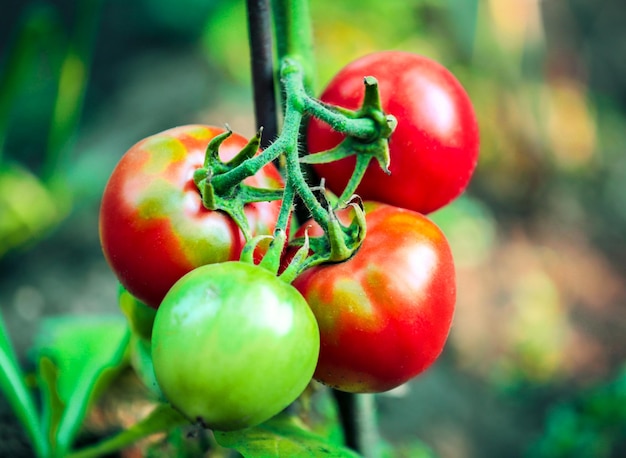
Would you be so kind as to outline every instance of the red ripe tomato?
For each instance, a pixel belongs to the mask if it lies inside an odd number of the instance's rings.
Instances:
[[[231,218],[223,212],[207,210],[202,204],[199,192],[193,181],[193,172],[203,165],[207,145],[214,137],[224,132],[222,128],[200,125],[188,125],[170,129],[142,140],[133,146],[122,158],[115,168],[105,188],[100,209],[100,238],[105,257],[122,285],[136,298],[152,307],[157,308],[170,287],[187,272],[202,265],[238,259],[245,241],[242,232]],[[280,209],[280,201],[249,204],[245,210],[253,235],[272,233]],[[246,180],[247,184],[268,188],[281,188],[283,183],[278,171],[271,163]],[[234,133],[220,146],[220,156],[225,162],[235,156],[248,142],[244,137]]]
[[[471,101],[458,80],[442,65],[425,57],[408,52],[386,51],[367,55],[348,64],[330,82],[320,97],[323,102],[357,110],[361,105],[364,93],[363,77],[372,76],[378,79],[383,111],[396,117],[399,124],[390,139],[391,175],[386,175],[376,161],[372,161],[356,193],[364,199],[380,201],[426,214],[440,208],[461,194],[466,187],[476,166],[479,149],[479,132]],[[326,179],[327,188],[340,195],[354,170],[355,158],[351,157],[332,163],[314,165],[316,172]],[[307,136],[309,153],[316,153],[333,148],[341,142],[344,136],[317,119],[310,119]]]
[[[320,330],[320,354],[314,377],[319,381],[342,391],[353,392],[383,392],[406,382],[428,368],[439,356],[447,339],[453,315],[456,296],[454,263],[448,243],[444,235],[434,223],[419,213],[383,204],[367,203],[366,208],[367,235],[361,247],[354,256],[345,262],[318,266],[306,270],[292,283],[306,299],[317,319]],[[299,236],[309,224],[310,235],[318,235],[322,232],[314,223],[310,222],[300,227]]]

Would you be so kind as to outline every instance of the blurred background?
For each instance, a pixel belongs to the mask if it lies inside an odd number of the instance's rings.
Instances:
[[[486,457],[626,457],[626,44],[626,4],[620,0],[343,0],[312,1],[319,90],[347,62],[373,50],[400,49],[423,54],[443,63],[458,77],[474,101],[481,129],[481,158],[467,194],[432,216],[449,237],[458,267],[458,302],[454,325],[444,355],[430,371],[399,389],[377,397],[381,433],[395,456]],[[229,126],[247,136],[254,132],[244,2],[232,0],[135,0],[64,0],[48,1],[0,0],[0,306],[20,358],[28,365],[28,351],[42,317],[71,313],[117,313],[116,281],[100,253],[97,222],[99,199],[109,174],[123,153],[139,139],[176,125],[198,122]],[[4,401],[0,398],[0,456],[14,456],[25,440]]]

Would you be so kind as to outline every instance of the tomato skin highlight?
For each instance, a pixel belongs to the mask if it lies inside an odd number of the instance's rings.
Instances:
[[[361,247],[353,257],[342,263],[321,265],[306,270],[292,283],[306,299],[318,321],[321,338],[320,356],[314,377],[319,381],[336,389],[349,392],[382,392],[401,385],[430,367],[440,354],[446,341],[453,317],[456,295],[456,285],[453,258],[446,238],[436,225],[421,214],[383,204],[366,203],[367,235]],[[308,225],[309,235],[320,235],[320,229],[312,221],[302,226],[299,236]]]
[[[319,352],[319,333],[316,320],[306,302],[297,290],[261,267],[235,261],[202,266],[185,275],[168,292],[156,314],[152,337],[152,354],[157,381],[167,399],[188,418],[210,428],[225,431],[255,426],[280,412],[299,396],[311,380]]]
[[[371,163],[356,192],[364,199],[382,202],[427,214],[449,203],[465,190],[476,167],[479,151],[479,131],[472,103],[459,81],[442,65],[423,56],[401,51],[383,51],[367,55],[350,63],[338,72],[319,97],[324,102],[354,110],[360,108],[364,93],[363,77],[372,75],[378,80],[383,111],[396,117],[398,124],[390,139],[391,175],[386,175],[375,161]],[[325,179],[328,189],[340,195],[354,170],[355,162],[354,156],[336,162],[325,164],[314,164],[315,171]],[[345,137],[314,117],[308,125],[307,138],[309,153],[318,153],[335,147]]]
[[[211,139],[225,131],[221,128],[201,125],[186,125],[167,130],[141,140],[126,152],[114,169],[105,188],[101,204],[99,224],[100,238],[104,256],[122,285],[135,297],[153,308],[157,308],[170,287],[186,273],[201,265],[237,259],[245,242],[242,232],[231,218],[223,212],[207,210],[202,204],[200,195],[193,181],[193,171],[202,166],[207,146]],[[280,201],[248,204],[245,209],[253,235],[272,234],[280,206]],[[278,171],[271,163],[246,180],[247,184],[270,188],[280,188],[284,184]],[[247,144],[247,140],[234,132],[220,147],[220,157],[224,160],[230,159]]]

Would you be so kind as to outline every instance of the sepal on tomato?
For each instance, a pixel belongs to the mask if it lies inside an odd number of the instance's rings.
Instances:
[[[281,276],[289,281],[296,277],[307,269],[325,263],[334,263],[346,261],[356,253],[364,241],[366,234],[366,224],[363,203],[359,197],[354,195],[348,203],[337,210],[341,211],[351,207],[353,211],[352,219],[349,225],[344,226],[337,216],[336,211],[328,200],[325,203],[328,209],[328,232],[316,237],[309,237],[306,226],[304,236],[296,238],[289,243],[293,247],[299,247]],[[306,253],[307,257],[302,260],[295,260]],[[325,193],[321,193],[323,197],[326,197]]]
[[[226,131],[216,136],[208,143],[204,161],[204,168],[217,168],[216,173],[223,173],[229,169],[225,165],[221,160],[219,154],[219,149],[223,142],[233,134],[233,132],[227,124],[226,127]]]
[[[282,256],[287,238],[287,233],[278,227],[275,231],[274,236],[269,246],[268,250],[259,264],[260,267],[264,268],[273,274],[276,275],[279,269]]]
[[[354,214],[352,221],[348,227],[343,226],[332,209],[329,209],[329,231],[328,235],[330,244],[330,251],[328,261],[335,262],[340,262],[349,259],[361,245],[366,236],[366,229],[365,216],[362,203],[359,197],[354,195],[344,208],[352,207]]]
[[[291,283],[305,268],[307,259],[309,258],[310,245],[308,233],[305,229],[304,240],[302,246],[298,249],[293,257],[289,261],[286,267],[279,276],[279,278],[287,283]]]
[[[265,235],[255,237],[248,241],[241,252],[240,261],[248,264],[257,265],[275,275],[278,273],[280,266],[287,238],[287,233],[283,230],[277,227],[273,236]],[[260,243],[271,240],[262,257],[259,262],[255,254]]]
[[[251,138],[244,148],[232,159],[225,163],[226,167],[230,170],[245,162],[247,160],[255,156],[256,152],[259,150],[260,146],[263,128],[261,127],[257,132],[255,136]]]
[[[355,119],[364,118],[372,120],[375,127],[375,135],[365,139],[355,135],[349,135],[335,148],[312,155],[308,155],[299,159],[300,163],[317,164],[334,162],[352,155],[357,155],[357,160],[362,157],[365,168],[369,163],[371,159],[376,159],[383,171],[389,175],[390,155],[388,142],[397,125],[397,121],[394,116],[383,112],[380,99],[377,80],[373,77],[369,76],[364,78],[365,92],[363,103],[360,109],[356,111],[346,110],[336,106],[326,106],[334,111],[341,112],[344,116]]]
[[[228,173],[254,156],[259,149],[262,129],[244,146],[234,158],[227,162],[223,162],[219,155],[219,146],[233,133],[230,129],[215,137],[208,144],[203,167],[197,169],[192,176],[201,196],[203,205],[209,210],[220,210],[226,212],[236,223],[242,231],[248,241],[251,236],[249,225],[244,209],[245,205],[254,202],[281,200],[283,194],[282,190],[256,188],[242,183],[241,182],[227,189],[215,188],[213,181],[215,177]]]

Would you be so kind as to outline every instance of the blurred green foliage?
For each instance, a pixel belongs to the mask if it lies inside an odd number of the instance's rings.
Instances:
[[[37,240],[60,222],[67,214],[71,205],[71,192],[66,185],[66,172],[70,159],[69,153],[78,130],[89,73],[93,42],[100,13],[101,1],[82,1],[77,4],[78,19],[71,30],[65,30],[58,13],[52,6],[33,4],[24,9],[2,62],[2,73],[0,77],[0,184],[4,190],[0,202],[0,256],[12,249]],[[35,152],[11,141],[13,130],[17,132],[17,138],[36,138]],[[46,129],[38,130],[40,125],[45,125]]]
[[[622,369],[613,380],[582,392],[569,402],[561,402],[554,405],[549,409],[546,419],[544,435],[529,448],[528,456],[533,458],[582,457],[606,458],[616,456],[623,456],[626,452],[626,369]]]
[[[55,197],[39,178],[22,166],[14,163],[4,165],[0,170],[0,257],[11,248],[30,244],[39,239],[43,232],[52,227],[60,221],[63,211],[56,202]]]

